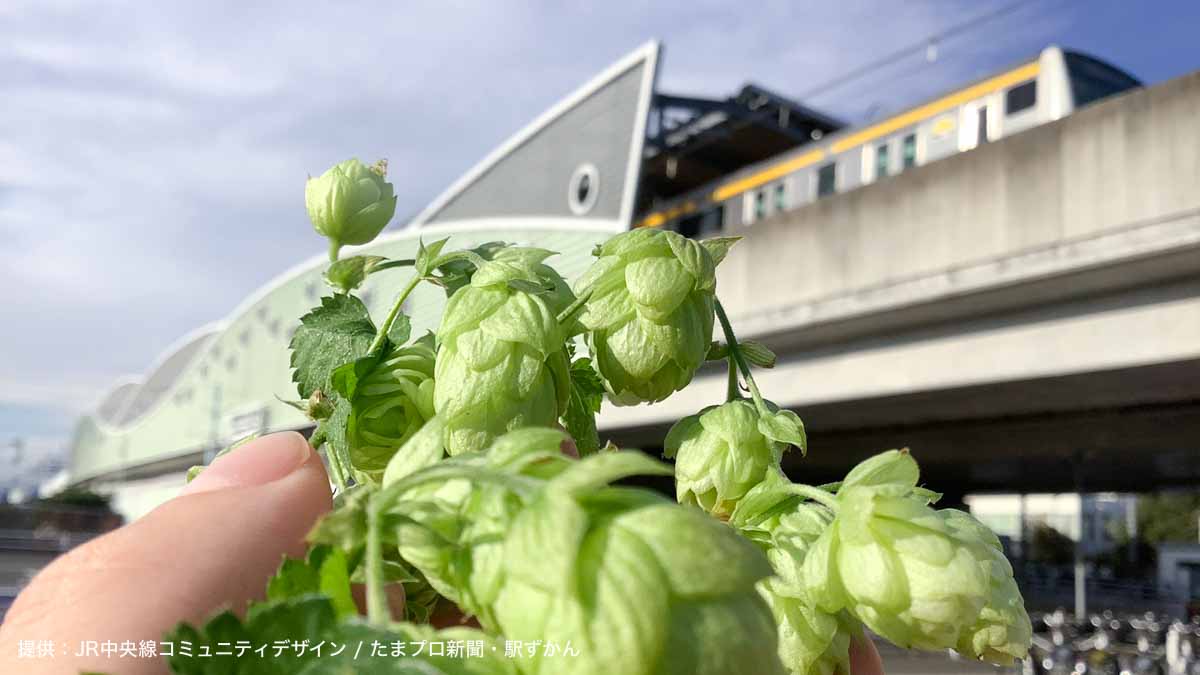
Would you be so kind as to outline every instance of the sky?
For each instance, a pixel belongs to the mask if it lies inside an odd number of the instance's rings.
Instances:
[[[323,250],[306,217],[302,196],[304,179],[347,157],[386,158],[399,198],[396,228],[487,152],[602,68],[652,37],[665,43],[659,90],[724,97],[749,80],[796,98],[835,77],[954,26],[1015,4],[964,0],[803,2],[479,3],[339,2],[336,9],[304,1],[82,2],[67,0],[2,0],[0,7],[0,310],[0,490],[63,451],[74,423],[120,376],[142,373],[179,335],[227,315],[243,298],[293,264]],[[803,101],[857,124],[905,107],[1029,57],[1051,42],[1090,52],[1153,84],[1200,68],[1200,2],[1027,0],[1001,16],[938,43],[936,61],[917,54]]]

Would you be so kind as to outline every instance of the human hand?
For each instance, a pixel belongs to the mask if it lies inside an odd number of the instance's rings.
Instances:
[[[214,461],[176,497],[140,519],[70,551],[41,571],[17,598],[0,627],[0,673],[75,673],[88,670],[135,675],[167,673],[165,658],[75,656],[82,641],[157,641],[181,620],[199,624],[222,606],[241,612],[248,600],[262,599],[267,579],[276,571],[284,554],[299,557],[305,553],[304,538],[317,519],[332,507],[328,479],[320,459],[301,435],[290,431],[259,438]],[[18,658],[19,640],[54,640],[56,655],[52,658]]]

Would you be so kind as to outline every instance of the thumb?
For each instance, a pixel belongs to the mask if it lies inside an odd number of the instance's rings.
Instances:
[[[165,672],[164,659],[94,656],[75,657],[81,641],[161,641],[163,634],[181,620],[200,622],[215,610],[228,606],[241,613],[247,601],[262,597],[266,580],[276,571],[283,555],[303,556],[305,534],[332,505],[328,479],[319,457],[300,434],[289,432],[259,438],[216,460],[175,498],[136,521],[67,553],[42,571],[17,598],[0,629],[0,672],[74,673],[86,669],[139,673]],[[53,640],[55,657],[17,660],[19,640]]]

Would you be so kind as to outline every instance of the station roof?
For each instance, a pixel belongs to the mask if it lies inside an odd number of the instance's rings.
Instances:
[[[652,102],[638,195],[638,212],[644,212],[657,201],[673,198],[746,166],[769,158],[843,128],[846,123],[755,84],[746,84],[736,94],[724,99],[710,99],[657,92]]]

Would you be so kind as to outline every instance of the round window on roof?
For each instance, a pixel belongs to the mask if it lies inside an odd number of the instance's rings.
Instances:
[[[598,198],[600,185],[598,171],[595,166],[589,163],[585,163],[576,168],[570,179],[568,189],[568,205],[572,213],[576,215],[585,215],[593,209]]]

